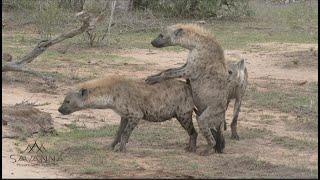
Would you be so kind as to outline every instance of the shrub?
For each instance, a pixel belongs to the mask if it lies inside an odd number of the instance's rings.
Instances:
[[[186,17],[207,18],[228,17],[232,17],[247,16],[252,14],[248,5],[249,1],[247,0],[178,0],[174,1],[166,0],[156,0],[152,1],[142,0],[134,0],[134,9],[151,9],[159,14],[163,14],[167,17]]]

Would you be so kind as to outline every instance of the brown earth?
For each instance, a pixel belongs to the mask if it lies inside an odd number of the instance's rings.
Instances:
[[[201,168],[208,168],[215,173],[216,177],[239,177],[239,173],[243,177],[310,177],[314,171],[318,172],[318,148],[312,148],[292,149],[273,143],[274,137],[283,137],[318,143],[317,133],[310,131],[299,131],[288,128],[286,124],[281,118],[285,117],[289,121],[294,119],[296,115],[292,113],[284,113],[277,110],[269,110],[247,106],[247,102],[243,102],[243,107],[239,119],[238,126],[240,138],[244,137],[239,141],[232,141],[228,140],[224,154],[214,154],[209,157],[202,157],[181,152],[180,156],[187,161],[203,162],[199,169],[199,176],[202,177]],[[284,81],[305,82],[318,82],[317,56],[318,46],[313,44],[264,43],[251,45],[250,51],[240,50],[225,51],[227,60],[233,61],[245,58],[249,76],[249,83],[260,83],[266,78]],[[50,113],[53,119],[53,126],[59,131],[69,130],[67,126],[73,122],[80,126],[88,128],[97,128],[107,124],[119,124],[119,116],[111,110],[85,110],[66,116],[59,114],[57,110],[64,97],[66,90],[71,87],[65,83],[58,84],[58,88],[53,90],[55,94],[33,91],[40,86],[31,83],[24,85],[23,80],[17,80],[13,74],[8,74],[3,81],[2,94],[2,105],[13,105],[27,100],[31,102],[44,104],[35,108]],[[79,76],[91,75],[93,71],[102,74],[119,74],[137,78],[145,78],[149,75],[165,69],[180,66],[184,63],[187,55],[186,51],[178,52],[138,49],[116,50],[113,53],[123,57],[132,57],[136,59],[132,62],[103,62],[93,59],[83,67],[75,65]],[[64,172],[55,167],[23,166],[14,166],[10,161],[9,155],[16,152],[18,147],[22,147],[27,143],[18,143],[17,140],[2,138],[3,147],[2,151],[3,169],[3,177],[22,177],[26,178],[33,177],[48,177],[53,178],[66,177],[81,177],[69,172]],[[180,177],[185,178],[197,176],[197,174],[182,173],[178,174],[162,167],[155,159],[147,156],[140,157],[134,149],[136,145],[128,146],[133,150],[119,159],[125,162],[125,157],[137,163],[142,169],[128,172],[124,177]],[[72,66],[69,61],[60,57],[61,66],[56,66],[48,69],[54,71],[65,71]],[[233,104],[232,102],[227,113],[227,122],[229,123],[232,116]],[[104,53],[104,49],[89,49],[87,53]],[[262,121],[259,117],[268,115],[272,117],[268,123]],[[258,131],[257,137],[249,138],[248,131]],[[200,134],[198,144],[201,149],[204,144],[204,140]],[[253,164],[258,160],[266,163],[260,164]],[[304,169],[311,170],[308,174]],[[226,135],[229,136],[229,126]],[[259,166],[258,170],[252,166]],[[216,163],[209,165],[210,161]],[[264,137],[264,132],[269,135]],[[251,171],[252,167],[256,171]]]

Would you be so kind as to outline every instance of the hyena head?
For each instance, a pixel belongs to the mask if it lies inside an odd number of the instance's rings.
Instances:
[[[157,38],[156,38],[150,43],[155,47],[160,48],[164,47],[171,46],[175,45],[175,43],[183,34],[183,29],[181,28],[167,27],[163,32],[159,34]]]
[[[84,103],[88,95],[88,90],[83,88],[78,91],[70,91],[66,96],[62,104],[59,108],[58,110],[61,114],[65,115],[70,114],[74,112],[79,110],[84,109]]]
[[[192,24],[175,24],[177,25],[168,26],[163,32],[159,34],[157,38],[156,38],[150,43],[155,47],[160,48],[164,47],[171,46],[179,45],[188,49],[192,48],[193,47],[197,44],[197,40],[201,39],[201,37],[205,37],[209,36],[209,34],[206,30],[199,26]]]
[[[235,82],[240,82],[240,84],[244,84],[243,83],[245,80],[245,68],[246,70],[244,59],[241,59],[239,62],[235,63],[229,65],[228,69],[229,75],[229,79],[232,80],[237,81]]]

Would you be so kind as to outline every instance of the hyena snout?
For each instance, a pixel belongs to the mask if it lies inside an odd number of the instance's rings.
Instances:
[[[67,108],[65,108],[62,106],[60,106],[58,110],[61,114],[66,115],[73,113],[72,112],[72,111]]]
[[[152,46],[159,48],[164,47],[168,44],[168,40],[164,38],[162,34],[160,34],[157,38],[152,41],[151,42]]]

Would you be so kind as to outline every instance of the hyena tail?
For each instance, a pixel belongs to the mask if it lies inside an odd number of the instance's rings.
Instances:
[[[221,123],[218,130],[216,130],[212,128],[210,129],[213,136],[216,142],[215,149],[216,152],[221,153],[222,153],[225,147],[225,141],[222,130],[224,126],[224,122],[221,122]]]

